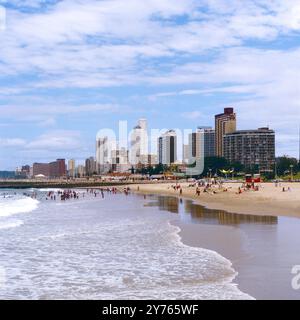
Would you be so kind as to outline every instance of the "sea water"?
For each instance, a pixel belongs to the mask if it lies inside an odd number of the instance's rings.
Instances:
[[[24,196],[20,191],[10,191],[0,192],[0,299],[250,299],[250,296],[240,291],[234,281],[236,274],[230,262],[215,252],[200,248],[189,247],[183,244],[178,234],[180,230],[169,222],[175,217],[171,213],[159,211],[156,207],[146,206],[143,197],[105,194],[105,199],[91,195],[81,195],[79,200],[59,201],[45,200],[45,192],[39,190],[37,200]]]

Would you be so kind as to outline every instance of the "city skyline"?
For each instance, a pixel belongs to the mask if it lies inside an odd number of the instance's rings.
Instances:
[[[202,163],[203,167],[206,157],[216,157],[223,158],[233,165],[239,164],[250,170],[254,168],[260,172],[273,172],[276,154],[275,131],[268,127],[246,130],[237,130],[237,115],[234,109],[226,107],[223,113],[215,115],[215,128],[204,126],[198,126],[196,130],[187,130],[169,129],[159,130],[148,127],[148,122],[146,118],[139,119],[131,131],[128,127],[127,122],[119,122],[119,133],[104,128],[97,133],[94,156],[85,159],[85,167],[81,164],[75,165],[76,159],[69,159],[67,167],[64,159],[49,163],[34,163],[32,168],[28,165],[23,165],[16,170],[17,174],[24,175],[28,177],[62,177],[67,175],[72,178],[82,176],[104,175],[110,173],[127,173],[151,166],[162,165],[170,166],[174,165],[181,166],[180,170],[188,175],[201,174],[203,169],[197,167]],[[199,173],[188,173],[187,165],[195,163]],[[64,165],[59,168],[56,166],[63,161]],[[157,148],[153,151],[153,142]],[[85,172],[79,175],[79,171]]]
[[[269,126],[276,131],[276,154],[299,157],[298,136],[300,118],[298,73],[300,57],[300,5],[292,1],[243,1],[242,5],[237,1],[203,1],[183,0],[178,3],[169,0],[163,2],[151,0],[143,2],[135,0],[121,1],[70,0],[56,1],[7,1],[1,0],[0,4],[6,12],[6,23],[0,29],[0,39],[2,46],[0,53],[0,170],[13,170],[21,164],[50,161],[57,158],[74,158],[83,163],[85,159],[94,154],[95,133],[102,127],[109,127],[116,130],[117,120],[128,120],[130,128],[135,125],[136,119],[148,118],[149,127],[166,128],[193,129],[200,125],[214,126],[213,115],[232,105],[239,116],[238,131]]]

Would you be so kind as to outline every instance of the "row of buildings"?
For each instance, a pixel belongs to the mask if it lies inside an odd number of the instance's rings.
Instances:
[[[257,166],[260,171],[272,171],[275,160],[275,132],[266,127],[253,130],[237,130],[237,117],[233,108],[225,108],[223,113],[215,115],[215,128],[209,127],[199,127],[193,132],[189,134],[187,145],[182,142],[182,134],[179,140],[177,130],[168,130],[162,134],[157,139],[157,149],[156,153],[149,153],[147,123],[146,119],[140,119],[137,126],[133,130],[130,137],[129,146],[129,150],[125,147],[120,147],[119,142],[106,136],[102,137],[98,137],[96,149],[96,165],[98,173],[103,174],[110,172],[126,172],[132,168],[160,164],[170,165],[175,164],[193,164],[198,156],[203,158],[216,156],[225,158],[231,163],[239,163],[243,165],[247,168]],[[178,156],[178,150],[182,146],[182,160]]]
[[[21,178],[45,178],[56,179],[70,177],[70,178],[83,177],[91,176],[97,174],[97,165],[95,160],[92,156],[86,160],[84,165],[76,165],[76,161],[74,159],[70,159],[67,164],[65,159],[58,159],[55,161],[48,163],[33,163],[33,166],[26,165],[16,169],[15,176]]]
[[[237,130],[237,117],[233,108],[225,108],[223,113],[215,115],[215,128],[200,126],[195,131],[188,134],[188,142],[184,143],[182,135],[178,130],[167,130],[155,137],[157,150],[149,153],[149,140],[153,141],[153,137],[148,135],[147,119],[140,119],[129,135],[129,141],[123,142],[106,135],[98,136],[96,140],[96,155],[87,159],[84,164],[76,165],[75,160],[68,160],[68,167],[64,158],[48,163],[34,163],[32,167],[26,166],[22,168],[22,172],[26,172],[26,175],[34,177],[43,176],[51,178],[58,178],[68,176],[72,178],[106,174],[111,173],[127,173],[140,168],[162,164],[169,166],[173,164],[179,164],[183,167],[195,163],[195,159],[218,156],[225,158],[231,163],[239,163],[248,168],[255,166],[261,171],[272,171],[275,160],[275,132],[266,127],[253,130]],[[179,156],[179,148],[182,148],[182,157]]]
[[[237,130],[237,118],[233,108],[225,108],[223,113],[215,115],[215,128],[199,127],[196,132],[191,134],[189,138],[189,144],[185,148],[188,152],[187,161],[189,162],[197,156],[208,157],[215,156],[224,158],[231,163],[239,163],[248,168],[255,166],[261,171],[269,172],[273,171],[273,167],[275,163],[275,132],[267,127],[249,130]]]
[[[51,178],[59,178],[67,176],[67,168],[66,164],[65,159],[56,159],[58,160],[48,163],[33,163],[33,166],[25,165],[20,168],[17,168],[15,173],[16,177],[29,178],[33,177],[37,177],[44,178],[44,177]]]

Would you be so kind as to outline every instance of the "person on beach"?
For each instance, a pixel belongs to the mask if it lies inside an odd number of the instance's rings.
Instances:
[[[196,189],[196,195],[199,196],[200,196],[200,188],[198,186]]]

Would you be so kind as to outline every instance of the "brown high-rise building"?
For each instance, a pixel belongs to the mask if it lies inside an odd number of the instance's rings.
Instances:
[[[65,159],[57,159],[56,161],[49,163],[34,163],[33,166],[33,176],[42,175],[43,175],[48,178],[60,178],[66,176],[66,168]]]
[[[34,163],[33,166],[33,175],[34,177],[38,175],[44,175],[45,177],[49,177],[50,175],[50,167],[49,163]]]
[[[222,157],[224,156],[223,145],[223,139],[225,134],[228,134],[236,131],[236,115],[233,108],[224,108],[224,113],[216,115],[215,118],[215,150],[216,156]]]
[[[65,159],[57,159],[56,161],[52,162],[49,164],[50,168],[50,177],[53,178],[60,178],[66,176],[66,168]]]

